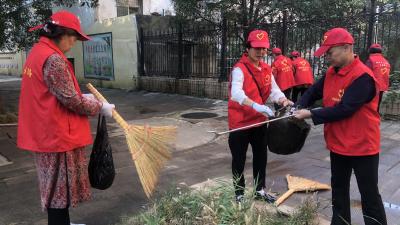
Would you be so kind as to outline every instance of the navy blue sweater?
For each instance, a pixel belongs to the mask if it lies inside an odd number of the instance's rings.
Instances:
[[[376,93],[375,83],[372,77],[371,78],[368,74],[364,74],[352,82],[345,92],[340,102],[336,105],[332,107],[326,107],[313,109],[311,110],[312,118],[314,125],[332,122],[344,119],[351,116],[354,113],[364,104],[369,102],[375,97]],[[323,98],[323,91],[325,76],[324,76],[320,79],[306,91],[302,97],[297,101],[295,105],[301,108],[305,108],[310,107],[316,101]]]

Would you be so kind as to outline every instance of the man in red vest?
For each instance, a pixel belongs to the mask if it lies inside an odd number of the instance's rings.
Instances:
[[[373,72],[375,77],[378,82],[379,88],[379,97],[378,112],[380,111],[379,110],[383,94],[383,93],[389,89],[389,83],[390,65],[388,61],[386,60],[382,54],[382,48],[380,44],[372,44],[369,49],[369,57],[367,61],[366,60],[366,64]]]
[[[378,172],[380,145],[380,117],[377,108],[379,99],[378,90],[378,84],[371,70],[361,62],[357,55],[352,54],[354,41],[352,35],[344,28],[334,28],[325,33],[322,45],[315,53],[317,57],[325,55],[330,65],[325,75],[306,91],[296,105],[302,108],[310,107],[316,100],[323,99],[323,107],[310,110],[304,109],[294,112],[299,119],[311,118],[314,124],[324,124],[324,134],[327,148],[330,150],[332,198],[333,215],[332,220],[333,225],[351,224],[350,205],[350,197],[349,192],[351,175],[354,170],[360,193],[365,224],[371,225],[376,224],[387,225],[385,212],[378,187]]]
[[[295,86],[295,83],[293,71],[293,66],[291,60],[287,57],[283,55],[282,56],[282,52],[280,48],[273,48],[272,50],[272,54],[274,58],[274,62],[272,64],[272,72],[279,88],[280,88],[288,99],[291,97],[292,89],[293,86]]]
[[[305,59],[301,57],[299,52],[298,51],[294,51],[292,52],[291,53],[291,57],[294,71],[295,87],[293,88],[292,95],[292,101],[296,102],[299,94],[303,96],[304,93],[308,88],[310,86],[314,83],[314,79],[312,71],[312,69],[309,62]]]
[[[270,66],[262,61],[269,47],[269,43],[268,32],[261,30],[255,30],[250,32],[247,40],[246,51],[238,62],[234,66],[230,76],[229,89],[228,114],[229,129],[234,129],[261,122],[266,121],[268,117],[274,115],[271,109],[265,105],[267,99],[284,106],[294,104],[287,99],[276,84]],[[243,174],[248,146],[250,143],[253,153],[253,175],[255,183],[255,198],[271,203],[275,201],[274,197],[266,193],[265,188],[265,183],[267,156],[266,142],[265,138],[266,126],[263,125],[251,128],[230,133],[228,141],[232,156],[232,170],[234,181],[235,193],[237,202],[241,202],[243,198],[245,186],[245,180]]]
[[[48,225],[70,225],[69,206],[76,207],[78,203],[90,200],[90,186],[85,151],[85,146],[92,144],[92,139],[88,117],[101,112],[105,115],[111,116],[114,105],[98,101],[90,94],[82,94],[77,81],[71,64],[64,55],[73,47],[77,40],[86,41],[91,39],[82,32],[79,20],[75,15],[67,11],[60,11],[53,14],[45,24],[34,27],[30,31],[40,29],[39,33],[40,39],[33,47],[26,60],[23,69],[21,88],[19,103],[18,130],[17,144],[19,148],[33,152],[38,173],[42,209],[48,213]]]

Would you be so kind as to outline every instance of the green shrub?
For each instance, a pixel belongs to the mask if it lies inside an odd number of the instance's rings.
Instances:
[[[216,224],[236,225],[240,224],[253,225],[312,225],[317,213],[317,206],[311,200],[307,200],[298,208],[294,214],[290,216],[286,216],[269,212],[263,207],[256,207],[255,201],[252,200],[253,193],[248,193],[243,202],[238,204],[233,200],[234,192],[231,183],[221,183],[218,186],[207,191],[194,191],[178,189],[173,191],[168,192],[145,211],[135,216],[127,216],[121,219],[120,225],[193,225]],[[259,204],[267,204],[261,202]]]

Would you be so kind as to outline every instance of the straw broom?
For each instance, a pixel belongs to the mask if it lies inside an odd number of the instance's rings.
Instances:
[[[311,180],[300,177],[290,176],[292,175],[287,174],[286,179],[287,177],[288,187],[289,190],[280,197],[279,197],[275,203],[276,206],[278,206],[284,201],[291,196],[294,192],[307,191],[326,190],[330,190],[331,188],[329,185],[320,183],[316,181]]]
[[[136,125],[130,125],[122,118],[118,112],[114,109],[112,113],[112,116],[123,129],[125,134],[129,150],[134,161],[142,186],[147,197],[149,198],[154,190],[157,182],[159,173],[166,161],[171,158],[169,143],[175,139],[176,135],[176,127],[172,126],[153,126],[151,127],[147,125],[142,126]],[[94,86],[89,83],[87,86],[88,90],[100,101],[107,102],[107,100],[96,90]]]

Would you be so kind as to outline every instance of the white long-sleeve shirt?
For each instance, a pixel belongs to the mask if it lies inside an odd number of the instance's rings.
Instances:
[[[243,89],[244,76],[243,72],[239,67],[235,67],[232,72],[232,77],[231,96],[231,100],[235,101],[242,105],[244,100],[248,98],[245,93]],[[274,76],[273,77],[271,73],[271,92],[269,97],[268,100],[272,102],[278,102],[280,98],[285,97],[284,93],[282,92],[278,86],[275,81]]]

